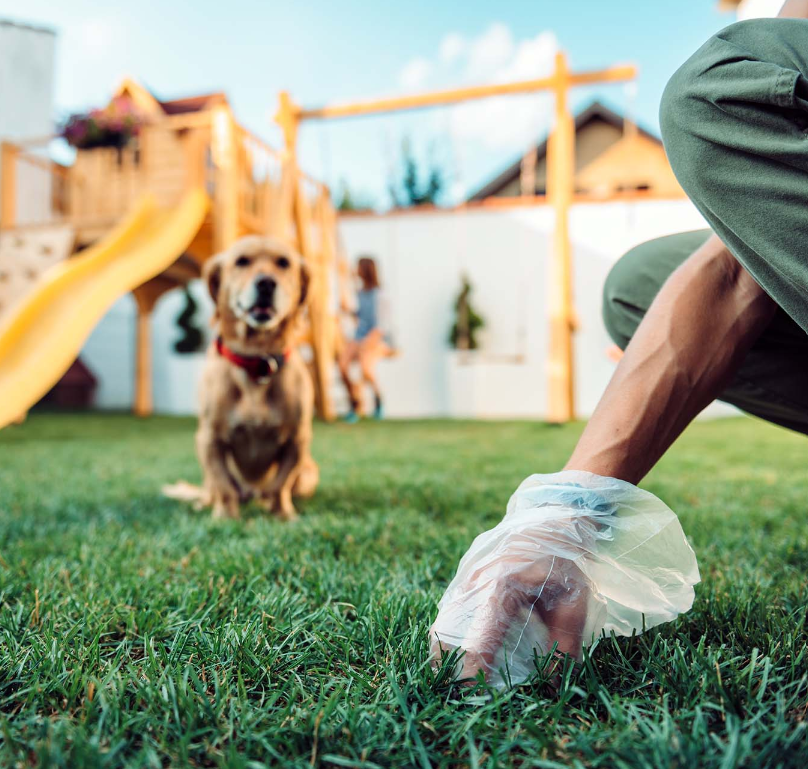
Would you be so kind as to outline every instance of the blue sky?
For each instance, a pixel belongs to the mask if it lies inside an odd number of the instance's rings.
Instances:
[[[580,108],[597,96],[622,112],[628,103],[641,124],[656,131],[658,100],[669,76],[709,35],[734,20],[731,15],[718,12],[716,0],[680,0],[674,3],[649,0],[503,0],[499,2],[420,0],[404,2],[229,0],[106,2],[75,0],[0,0],[0,16],[49,25],[58,31],[56,102],[59,115],[103,103],[122,75],[134,75],[163,99],[219,89],[227,92],[241,122],[278,145],[281,139],[271,124],[278,90],[288,88],[299,103],[311,105],[508,78],[541,76],[558,46],[568,53],[573,69],[589,69],[630,61],[640,66],[640,77],[634,98],[622,85],[575,92],[572,103]],[[455,198],[473,189],[521,153],[529,141],[547,130],[547,98],[530,96],[501,99],[399,116],[305,126],[300,143],[303,167],[336,187],[344,177],[353,189],[383,203],[388,175],[403,137],[409,135],[419,155],[431,154],[447,173]]]

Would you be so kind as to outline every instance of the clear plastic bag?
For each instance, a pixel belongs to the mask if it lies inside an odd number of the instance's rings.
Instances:
[[[516,490],[499,525],[477,537],[460,562],[458,570],[440,602],[438,616],[430,631],[433,657],[454,649],[465,652],[456,674],[472,678],[482,668],[490,685],[500,688],[525,681],[535,669],[534,654],[547,654],[557,642],[557,650],[580,658],[582,649],[601,634],[631,635],[675,618],[692,607],[695,586],[700,580],[696,558],[673,511],[652,494],[626,482],[581,471],[566,471],[554,474],[529,476]]]

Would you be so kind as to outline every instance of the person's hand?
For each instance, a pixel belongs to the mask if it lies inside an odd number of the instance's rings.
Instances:
[[[441,603],[439,615],[430,630],[430,645],[434,661],[454,649],[464,652],[457,677],[472,680],[481,669],[487,681],[495,686],[505,681],[505,673],[513,680],[525,680],[532,671],[534,650],[539,656],[553,651],[580,659],[584,643],[584,634],[592,605],[600,604],[588,579],[575,562],[587,529],[595,525],[593,519],[585,517],[562,517],[509,531],[500,537],[487,557],[483,555],[476,567],[464,570],[462,562],[456,579]]]
[[[575,562],[604,530],[615,508],[596,492],[574,484],[554,484],[522,489],[511,500],[506,517],[497,528],[478,537],[461,563],[457,576],[441,602],[439,615],[430,632],[433,657],[438,660],[443,652],[458,649],[464,653],[460,678],[471,679],[482,669],[488,682],[499,683],[505,671],[509,677],[523,679],[530,675],[534,653],[546,654],[553,650],[580,659],[590,608],[602,608],[602,604],[593,593],[590,581]],[[462,638],[453,629],[464,628]]]
[[[696,561],[674,513],[654,496],[623,481],[578,471],[565,471],[557,474],[530,476],[510,499],[506,515],[497,527],[478,536],[461,561],[456,574],[440,602],[438,615],[429,632],[433,664],[439,664],[444,653],[455,650],[464,655],[454,674],[472,680],[482,670],[489,685],[500,688],[527,680],[535,670],[535,659],[554,650],[580,660],[584,646],[604,631],[627,636],[670,620],[693,604],[693,586],[699,579]]]
[[[591,592],[590,583],[573,561],[555,556],[546,556],[531,562],[521,560],[515,551],[514,556],[505,555],[495,562],[474,571],[460,588],[460,593],[454,603],[443,606],[437,619],[430,630],[430,643],[433,657],[437,662],[443,653],[458,649],[464,652],[458,678],[473,679],[481,669],[489,682],[496,683],[502,669],[521,678],[523,672],[529,675],[531,671],[522,671],[526,647],[540,654],[548,653],[555,647],[556,652],[579,659],[583,648],[583,636]],[[486,599],[476,604],[465,635],[461,640],[444,632],[444,628],[454,623],[456,612],[464,612],[463,603],[468,596],[480,592],[486,593]],[[527,656],[532,665],[532,653]]]

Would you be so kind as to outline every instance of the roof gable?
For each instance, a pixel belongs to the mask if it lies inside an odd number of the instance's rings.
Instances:
[[[117,88],[113,96],[113,100],[121,97],[128,96],[139,110],[147,115],[152,116],[160,115],[163,111],[157,99],[153,96],[149,90],[132,78],[126,77]]]
[[[589,106],[575,116],[574,121],[576,137],[590,126],[598,122],[606,123],[623,132],[626,121],[625,118],[599,101],[593,101]],[[520,178],[521,173],[522,155],[517,160],[507,167],[499,174],[469,197],[468,201],[479,201],[497,194],[502,188]],[[546,158],[549,136],[536,147],[537,163]],[[659,137],[643,128],[637,127],[637,131],[640,135],[662,147],[662,143]]]
[[[226,95],[222,92],[216,92],[205,94],[166,101],[161,101],[160,106],[167,115],[180,114],[202,111],[227,103]]]
[[[169,115],[183,114],[204,111],[220,105],[228,103],[226,95],[222,92],[216,92],[169,100],[160,100],[147,88],[132,78],[128,77],[123,80],[114,93],[113,99],[123,96],[129,97],[138,109],[149,117],[157,118]]]

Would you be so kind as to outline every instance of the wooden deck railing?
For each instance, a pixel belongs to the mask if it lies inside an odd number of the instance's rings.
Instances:
[[[29,144],[3,142],[0,160],[0,228],[5,229],[24,226],[69,223],[82,230],[102,232],[126,214],[145,192],[153,193],[161,205],[175,205],[190,187],[199,184],[212,184],[209,171],[210,115],[203,121],[196,116],[174,116],[160,123],[144,127],[138,136],[122,148],[101,148],[77,152],[73,163],[67,167],[54,162],[47,156],[46,146],[38,151]]]
[[[272,209],[279,201],[283,163],[281,154],[243,126],[236,125],[235,135],[237,150],[238,184],[239,199],[238,203],[240,223],[243,229],[254,232],[266,232],[270,225]]]
[[[101,148],[77,152],[73,164],[66,167],[52,161],[46,154],[49,137],[27,143],[3,143],[0,153],[0,228],[69,223],[76,228],[79,241],[92,241],[126,214],[144,193],[152,193],[161,206],[174,206],[188,189],[202,185],[213,201],[211,250],[220,249],[245,233],[269,233],[293,241],[303,251],[305,240],[314,245],[322,242],[322,216],[316,213],[318,206],[331,206],[328,189],[284,160],[284,155],[236,121],[225,106],[208,112],[169,116],[159,122],[142,127],[139,135],[122,148]]]

